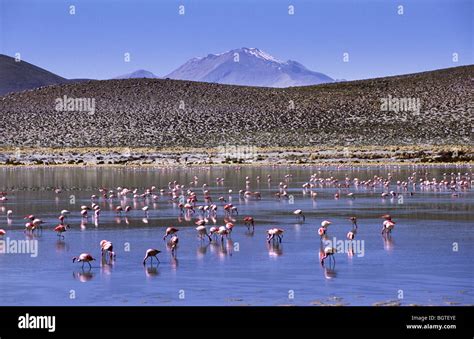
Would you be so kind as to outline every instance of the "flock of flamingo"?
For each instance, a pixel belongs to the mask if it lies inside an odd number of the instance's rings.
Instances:
[[[218,204],[214,202],[206,183],[201,186],[203,204],[199,205],[198,193],[193,188],[198,188],[198,177],[194,175],[194,179],[187,188],[176,181],[168,182],[168,189],[158,189],[154,185],[140,193],[138,189],[131,189],[124,187],[113,189],[100,188],[98,194],[93,194],[90,198],[92,204],[81,206],[80,211],[81,218],[87,220],[91,212],[96,221],[100,218],[101,210],[98,202],[102,199],[118,206],[110,207],[120,218],[134,209],[126,203],[130,199],[135,201],[140,200],[144,202],[155,201],[166,197],[179,207],[179,215],[191,218],[196,218],[196,233],[201,241],[221,241],[230,236],[237,220],[235,218],[239,214],[238,209],[223,196],[217,198]],[[423,178],[417,179],[416,172],[405,181],[396,181],[397,192],[389,190],[393,180],[390,172],[387,177],[377,176],[367,180],[346,177],[342,182],[333,177],[323,178],[315,174],[311,175],[310,180],[302,185],[304,195],[309,194],[314,200],[318,195],[316,188],[333,187],[339,189],[334,195],[334,199],[340,199],[343,195],[350,199],[355,199],[354,193],[348,191],[352,187],[382,188],[381,198],[394,197],[405,194],[413,195],[416,188],[431,190],[443,189],[452,190],[452,197],[457,197],[459,191],[471,187],[473,181],[467,172],[463,175],[451,173],[450,179],[448,174],[444,174],[442,180]],[[320,262],[323,267],[327,258],[335,263],[334,254],[338,252],[333,246],[323,246],[331,222],[325,219],[317,231],[321,241]],[[175,256],[179,243],[178,228],[171,226],[166,229],[163,239],[171,249],[171,255]],[[44,221],[34,215],[26,215],[25,233],[41,232],[43,228]],[[71,215],[71,211],[63,209],[59,213],[59,224],[53,228],[59,237],[64,238],[64,234],[70,227],[66,219]],[[261,200],[263,195],[257,191],[250,191],[251,177],[245,177],[245,183],[246,189],[238,192],[239,198]],[[112,242],[103,240],[99,243],[102,259],[112,261],[116,258]],[[266,231],[266,241],[270,244],[277,244],[282,242],[284,229],[273,227]],[[380,233],[384,237],[391,237],[395,224],[390,214],[382,215],[383,221]],[[291,175],[287,173],[283,182],[278,183],[278,192],[273,194],[276,199],[289,199],[288,186]],[[158,264],[161,251],[155,248],[150,248],[146,252],[142,262],[144,266],[148,260],[152,266],[154,258]],[[89,253],[83,253],[73,258],[73,262],[82,263],[82,270],[86,263],[92,269],[91,262],[96,259]],[[358,229],[357,218],[353,216],[348,219],[352,222],[351,228],[346,237],[350,242],[355,239]],[[224,225],[208,227],[210,217],[215,222],[220,208],[224,214]],[[241,220],[248,230],[255,231],[255,219],[251,216],[245,216]],[[292,212],[299,222],[306,222],[306,217],[302,209],[297,209]],[[149,207],[147,203],[141,210],[147,219],[149,214]],[[0,192],[0,202],[7,202],[7,192]],[[13,218],[13,210],[7,210],[7,219]],[[224,178],[216,178],[217,184],[223,184]],[[0,236],[5,236],[7,232],[0,228]],[[272,178],[269,173],[267,180],[270,186]],[[56,194],[60,194],[63,190],[57,187]],[[233,190],[228,190],[230,200]],[[261,179],[258,175],[255,179],[260,183]],[[414,190],[409,191],[410,185]]]

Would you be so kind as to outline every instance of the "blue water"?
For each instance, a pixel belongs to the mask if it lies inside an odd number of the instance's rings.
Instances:
[[[319,194],[315,200],[300,187],[315,173],[320,177],[336,177],[341,182],[347,177],[363,180],[392,173],[392,185],[386,190],[403,191],[395,183],[417,172],[417,178],[442,179],[444,173],[458,173],[472,175],[471,167],[386,167],[362,168],[272,167],[152,169],[122,168],[0,168],[0,190],[8,192],[8,201],[0,202],[0,227],[8,231],[4,239],[15,240],[33,239],[38,241],[38,255],[5,253],[0,254],[0,305],[332,305],[372,305],[376,303],[395,302],[405,305],[474,305],[474,190],[470,188],[458,191],[455,197],[449,189],[407,189],[402,198],[381,198],[382,186],[340,189],[333,187],[317,187],[312,190]],[[213,199],[220,207],[215,225],[210,219],[208,227],[225,223],[219,195],[229,199],[239,209],[231,239],[209,243],[198,239],[195,231],[197,216],[181,217],[179,207],[162,194],[158,201],[126,199],[100,200],[101,215],[97,225],[90,216],[85,224],[79,215],[80,205],[91,205],[90,195],[98,193],[99,186],[114,189],[119,186],[138,189],[140,193],[153,185],[168,192],[168,182],[175,181],[189,188],[194,176],[199,177],[194,189],[199,199],[198,206],[203,204],[202,184],[206,183]],[[357,216],[359,227],[355,240],[364,240],[364,256],[335,253],[336,265],[323,267],[319,263],[321,245],[317,231],[322,220],[331,220],[328,236],[344,240],[350,228],[349,216]],[[179,228],[179,247],[174,258],[162,239],[165,229],[172,225]],[[43,232],[25,236],[23,216],[33,214],[45,221]],[[112,265],[101,263],[99,242],[103,239],[113,241],[117,257]],[[60,240],[52,229],[62,208],[72,211],[67,220],[71,227]],[[385,241],[380,232],[382,221],[380,215],[390,213],[396,223],[391,239]],[[147,248],[161,249],[159,265],[144,267],[141,262]],[[281,245],[269,245],[266,241],[266,230],[272,227],[285,229]],[[87,251],[97,258],[90,269],[72,261],[72,257]],[[238,190],[245,189],[246,175],[250,182],[250,191],[261,191],[262,200],[239,198]],[[275,197],[280,181],[288,185],[287,193],[294,198],[280,200]],[[134,207],[127,218],[117,216],[113,209],[120,204]],[[247,215],[253,216],[256,222],[254,234],[249,232],[241,220]],[[305,222],[299,222],[291,212],[301,208],[307,217]],[[141,208],[146,205],[150,207],[147,220]],[[14,212],[9,224],[5,212],[10,209]],[[61,194],[54,193],[53,187],[63,187]],[[224,183],[216,183],[215,177],[225,178]],[[355,200],[346,196],[347,192],[354,192]],[[342,195],[338,200],[333,197],[337,191]],[[267,183],[267,174],[271,174],[272,182]]]

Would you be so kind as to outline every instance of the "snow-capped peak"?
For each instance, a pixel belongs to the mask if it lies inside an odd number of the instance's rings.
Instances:
[[[271,55],[265,52],[260,50],[257,48],[245,48],[245,47],[241,49],[246,53],[250,54],[256,57],[264,60],[278,63],[282,63],[281,61],[275,58]]]
[[[230,50],[223,52],[219,53],[209,54],[208,57],[217,57],[229,54],[230,53],[245,53],[254,57],[256,57],[263,60],[278,63],[284,63],[271,55],[257,48],[251,48],[243,47],[239,49]],[[199,61],[205,58],[203,57],[196,57],[190,60],[195,61]]]

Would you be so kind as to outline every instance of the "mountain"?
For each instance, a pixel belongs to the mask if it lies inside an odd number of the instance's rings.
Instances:
[[[126,79],[145,78],[160,78],[151,72],[144,70],[138,70],[131,73],[125,74],[117,77],[114,79]]]
[[[325,74],[312,71],[296,61],[289,60],[285,62],[279,60],[267,53],[256,48],[247,48],[245,47],[218,54],[210,54],[205,57],[199,58],[193,58],[166,76],[166,78],[225,84],[267,87],[279,87],[302,86],[333,82],[334,80]]]
[[[0,96],[12,92],[17,92],[44,86],[69,83],[70,81],[46,70],[24,61],[16,62],[15,59],[6,55],[0,54]]]

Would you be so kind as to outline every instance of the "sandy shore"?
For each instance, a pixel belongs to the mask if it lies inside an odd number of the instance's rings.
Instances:
[[[356,165],[407,164],[474,163],[474,154],[473,147],[467,146],[432,146],[428,146],[340,147],[331,147],[271,148],[178,148],[66,148],[62,149],[50,148],[6,148],[0,149],[0,166],[96,166],[128,165],[133,166],[182,166],[205,165],[316,165],[347,164]]]

